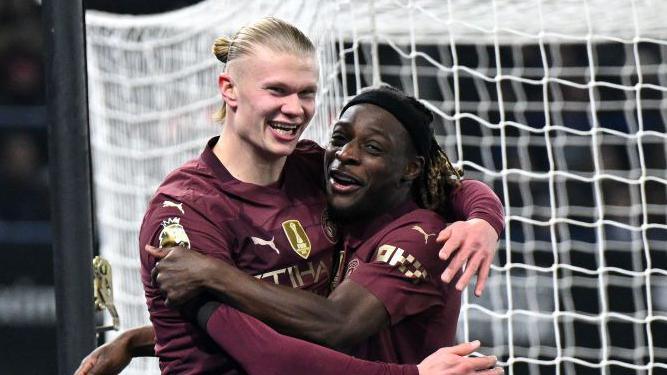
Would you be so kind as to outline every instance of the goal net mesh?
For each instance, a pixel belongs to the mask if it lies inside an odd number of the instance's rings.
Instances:
[[[458,335],[460,340],[482,340],[481,353],[496,355],[508,373],[653,374],[667,373],[667,27],[664,23],[667,3],[655,0],[485,0],[249,1],[209,0],[181,10],[153,16],[123,16],[89,11],[86,16],[90,125],[97,224],[101,252],[114,267],[114,291],[123,329],[147,323],[148,316],[139,275],[138,231],[148,199],[168,172],[200,153],[207,138],[220,132],[211,118],[220,103],[216,82],[222,67],[210,53],[211,42],[219,35],[230,35],[240,27],[264,16],[274,15],[295,24],[312,37],[319,50],[320,82],[317,113],[304,137],[326,144],[331,121],[346,99],[365,87],[383,82],[399,87],[423,101],[436,115],[436,132],[439,142],[468,178],[483,180],[496,190],[505,205],[506,226],[484,295],[476,299],[469,288],[463,296]],[[135,360],[125,373],[158,373],[156,360]]]

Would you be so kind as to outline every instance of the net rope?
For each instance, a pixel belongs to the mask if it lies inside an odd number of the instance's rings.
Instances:
[[[220,131],[210,118],[220,104],[215,83],[221,67],[210,54],[211,41],[220,34],[229,35],[243,25],[266,15],[281,17],[306,31],[319,46],[320,80],[317,114],[304,137],[326,143],[330,124],[345,100],[366,86],[384,81],[415,95],[436,114],[437,139],[457,166],[464,168],[467,177],[481,180],[493,187],[505,204],[506,226],[484,296],[476,299],[469,290],[463,295],[458,340],[482,339],[481,353],[496,355],[508,373],[657,374],[667,371],[667,62],[667,28],[664,24],[667,3],[655,0],[449,0],[225,1],[211,0],[174,12],[150,16],[123,16],[94,12],[86,13],[91,137],[97,220],[101,252],[114,266],[114,290],[124,329],[148,322],[139,273],[137,234],[148,198],[169,171],[200,153],[206,139]],[[125,373],[158,372],[155,360],[134,361]]]

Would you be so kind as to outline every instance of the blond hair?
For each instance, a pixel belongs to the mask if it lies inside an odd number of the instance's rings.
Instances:
[[[219,61],[226,64],[239,57],[251,55],[257,46],[264,46],[276,52],[280,52],[294,55],[305,56],[311,55],[315,53],[315,48],[311,40],[296,27],[282,20],[272,17],[266,17],[252,24],[242,27],[231,39],[225,36],[219,37],[215,40],[212,49],[213,53]],[[215,120],[221,122],[225,119],[226,111],[225,102],[222,106],[214,115]]]

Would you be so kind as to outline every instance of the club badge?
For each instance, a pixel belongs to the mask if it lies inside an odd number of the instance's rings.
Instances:
[[[162,226],[163,228],[159,235],[159,246],[160,248],[176,246],[180,246],[190,249],[190,241],[182,225],[180,225],[180,218],[174,217],[163,221]]]
[[[282,223],[282,227],[287,238],[293,250],[300,256],[305,259],[307,259],[311,251],[311,243],[301,223],[297,220],[288,220]]]
[[[324,209],[322,214],[321,221],[322,228],[326,238],[332,243],[334,244],[338,242],[338,228],[331,218],[327,209]]]

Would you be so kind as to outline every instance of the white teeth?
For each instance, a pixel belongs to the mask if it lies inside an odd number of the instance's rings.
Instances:
[[[282,135],[294,135],[298,129],[298,125],[294,124],[289,124],[277,122],[270,122],[269,124],[271,127],[273,129],[278,133]]]

